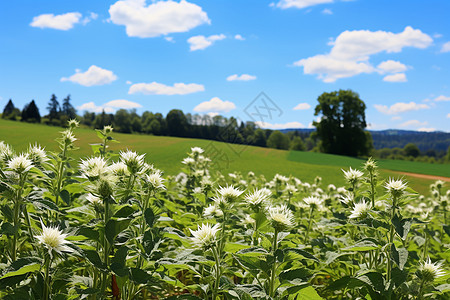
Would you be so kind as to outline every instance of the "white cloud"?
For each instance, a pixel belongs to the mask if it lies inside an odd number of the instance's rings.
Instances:
[[[89,16],[84,17],[82,21],[80,22],[84,25],[85,25],[90,22],[90,21],[95,20],[98,18],[98,14],[91,12],[89,15]]]
[[[226,80],[229,81],[249,81],[254,80],[258,77],[252,75],[246,74],[239,75],[235,74],[228,76]]]
[[[328,44],[333,46],[331,50],[328,54],[314,56],[294,62],[294,65],[303,67],[304,74],[315,74],[325,82],[333,82],[341,78],[351,77],[363,73],[371,73],[377,71],[369,62],[370,56],[381,52],[392,53],[396,53],[401,52],[404,47],[411,47],[423,49],[429,46],[433,41],[431,37],[421,31],[408,26],[403,32],[397,33],[382,31],[375,32],[366,30],[344,31],[333,41]],[[388,66],[387,64],[381,64],[382,68]]]
[[[373,106],[380,112],[384,114],[393,115],[406,112],[409,111],[415,111],[424,109],[428,109],[431,107],[426,104],[420,104],[413,102],[406,103],[402,102],[399,102],[394,104],[389,107],[385,105],[379,105],[377,104]]]
[[[377,68],[381,74],[390,73],[398,73],[406,71],[408,68],[407,66],[397,61],[391,60],[386,60],[388,61],[384,61],[377,66]]]
[[[215,97],[211,99],[211,100],[203,102],[196,106],[193,110],[197,112],[211,112],[215,113],[222,112],[228,112],[236,108],[235,104],[233,102],[229,101],[224,101],[218,98],[219,97]]]
[[[166,41],[174,43],[175,42],[173,37],[169,36],[163,38],[166,40]]]
[[[121,0],[111,5],[109,9],[110,19],[114,24],[125,26],[127,35],[131,37],[137,37],[144,38],[155,37],[172,33],[186,32],[202,24],[211,24],[207,14],[200,6],[183,0],[179,2],[171,1],[159,1],[146,5],[146,0]]]
[[[117,99],[119,100],[113,100],[99,106],[97,105],[93,102],[89,102],[85,103],[80,106],[77,107],[78,110],[83,111],[87,111],[91,112],[100,113],[104,111],[107,113],[114,113],[116,109],[126,109],[139,108],[143,106],[138,103],[127,100],[121,99]]]
[[[397,121],[402,120],[402,117],[400,116],[395,116],[390,119],[393,121]]]
[[[246,39],[242,36],[243,35],[238,34],[237,34],[233,37],[237,40],[241,40],[242,41]]]
[[[450,118],[450,113],[448,113],[447,116],[447,118]]]
[[[428,122],[424,121],[425,122],[421,122],[417,120],[410,120],[398,125],[401,127],[414,127],[412,128],[424,126],[428,125]]]
[[[403,73],[398,73],[394,74],[388,75],[383,78],[383,81],[390,82],[407,82],[407,79],[405,74]]]
[[[331,3],[334,1],[332,0],[281,0],[275,5],[278,7],[282,9],[293,8],[302,9],[308,7],[326,3]]]
[[[427,127],[422,127],[418,129],[418,131],[425,132],[432,132],[437,130],[435,128]]]
[[[203,85],[199,84],[191,83],[187,84],[183,83],[176,83],[172,86],[167,85],[155,82],[150,83],[141,83],[133,84],[129,89],[128,93],[130,94],[141,93],[147,95],[184,95],[204,91],[205,89]]]
[[[311,106],[311,105],[307,103],[299,103],[298,105],[293,108],[293,110],[306,110],[312,107]]]
[[[61,82],[70,81],[85,86],[103,85],[108,84],[116,80],[117,77],[112,71],[104,69],[92,64],[86,72],[81,72],[81,70],[77,69],[75,74],[69,77],[64,77],[60,79]]]
[[[323,11],[322,9],[322,14],[332,15],[333,14],[332,10],[328,9],[324,9]]]
[[[444,44],[443,45],[441,49],[441,53],[443,53],[450,52],[450,41],[448,42],[447,42]]]
[[[302,123],[298,122],[289,122],[281,124],[273,124],[266,122],[256,121],[255,123],[258,127],[268,129],[281,129],[300,128],[305,128],[305,127]]]
[[[49,14],[44,14],[34,17],[32,23],[31,21],[30,26],[34,27],[45,28],[50,28],[60,30],[67,30],[72,29],[75,24],[79,23],[82,17],[82,14],[78,12],[72,12],[63,14],[59,15]]]
[[[127,80],[126,83],[127,85],[131,85],[133,83],[131,81]]]
[[[439,96],[434,99],[434,101],[439,101],[437,102],[444,101],[450,101],[450,97],[442,95]]]
[[[212,45],[215,41],[222,40],[226,38],[226,36],[222,34],[218,35],[212,35],[208,37],[202,36],[203,35],[194,36],[188,39],[187,41],[190,45],[190,51],[202,50]]]

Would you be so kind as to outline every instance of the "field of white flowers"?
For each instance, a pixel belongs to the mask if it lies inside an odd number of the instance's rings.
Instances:
[[[128,150],[117,153],[108,152],[108,144],[115,142],[110,125],[96,132],[100,139],[98,144],[92,145],[93,155],[80,161],[71,160],[71,154],[75,151],[77,122],[73,120],[58,140],[60,152],[48,153],[40,145],[31,145],[26,153],[17,153],[4,142],[0,142],[0,299],[324,299],[450,299],[450,227],[448,223],[450,191],[441,180],[432,185],[428,196],[419,195],[409,188],[406,181],[400,178],[380,178],[375,161],[369,159],[360,170],[342,170],[348,184],[343,187],[321,186],[321,177],[309,183],[297,178],[280,175],[270,178],[253,174],[223,174],[211,168],[211,162],[201,148],[194,147],[182,162],[173,161],[181,167],[178,176],[165,176],[151,165],[151,157]]]

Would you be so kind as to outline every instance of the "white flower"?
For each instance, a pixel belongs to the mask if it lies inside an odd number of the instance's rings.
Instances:
[[[148,182],[152,185],[153,189],[166,189],[165,185],[163,183],[164,180],[161,175],[161,171],[158,171],[149,175],[146,174],[146,178]]]
[[[350,168],[348,171],[342,170],[344,174],[345,179],[351,184],[355,184],[363,177],[364,173],[358,170],[354,169]]]
[[[19,174],[26,172],[28,172],[33,166],[33,162],[29,159],[27,154],[22,153],[18,156],[16,156],[9,160],[8,164],[8,168],[15,172]]]
[[[94,194],[89,193],[88,195],[87,193],[86,199],[88,202],[94,206],[99,206],[103,205],[103,204],[102,200],[98,197],[93,195]]]
[[[269,220],[270,220],[273,227],[281,231],[289,228],[293,226],[294,226],[295,222],[294,220],[294,216],[291,210],[285,205],[281,205],[277,206],[273,206],[268,208],[268,214]]]
[[[223,216],[223,212],[218,206],[211,204],[209,206],[204,209],[203,216],[208,217],[219,217]]]
[[[336,186],[332,184],[329,184],[327,188],[328,192],[331,193],[336,191]]]
[[[396,197],[400,197],[404,192],[407,187],[406,183],[404,183],[401,179],[397,180],[395,180],[391,178],[389,178],[389,180],[385,183],[385,187],[392,196],[398,198]]]
[[[182,163],[188,166],[193,166],[195,163],[195,159],[191,157],[186,157],[188,158],[184,158],[182,161]]]
[[[40,145],[35,144],[34,146],[29,145],[28,156],[35,164],[40,164],[44,163],[49,160],[45,151]]]
[[[197,160],[200,164],[204,164],[212,161],[211,160],[211,159],[208,158],[202,155],[199,155],[197,159]]]
[[[251,171],[249,171],[247,175],[249,177],[255,177],[255,173]]]
[[[350,219],[365,218],[370,210],[371,210],[371,204],[369,203],[367,203],[363,200],[362,202],[354,204],[354,207],[350,216],[349,217]]]
[[[372,173],[377,170],[377,165],[375,161],[371,156],[366,162],[364,165],[364,169],[371,173]]]
[[[340,194],[346,194],[347,192],[347,191],[344,187],[341,187],[337,188],[337,193]]]
[[[6,161],[10,159],[11,159],[14,154],[14,152],[10,145],[7,144],[2,141],[0,141],[0,160]]]
[[[103,132],[106,136],[107,135],[113,132],[113,127],[110,125],[106,125],[105,127],[104,125]]]
[[[277,173],[274,177],[274,180],[280,182],[288,182],[289,180],[289,178],[285,176],[278,174]]]
[[[287,184],[285,190],[288,194],[292,196],[293,194],[297,192],[297,188],[293,185]]]
[[[144,160],[145,154],[139,155],[136,152],[129,150],[125,151],[121,151],[119,154],[120,156],[120,160],[127,165],[129,172],[134,175],[141,172],[146,170],[143,170],[145,166]]]
[[[194,231],[191,229],[189,229],[193,237],[191,238],[193,243],[197,246],[206,249],[211,247],[215,244],[217,232],[220,230],[220,224],[214,224],[216,225],[212,226],[209,224],[203,224],[202,222],[202,226],[198,226],[198,229]]]
[[[350,192],[346,191],[344,195],[341,195],[339,199],[342,203],[346,204],[353,203],[354,201],[354,194]]]
[[[111,164],[108,168],[108,170],[112,173],[118,176],[126,176],[130,175],[127,165],[121,161]]]
[[[192,154],[200,154],[204,153],[204,150],[200,147],[192,147],[191,150]]]
[[[99,157],[92,157],[81,161],[79,168],[82,175],[82,177],[87,178],[100,178],[99,177],[107,174],[109,170],[107,167],[107,163],[106,162],[103,158]]]
[[[71,129],[78,127],[79,127],[79,121],[76,120],[76,119],[72,119],[68,121],[68,124],[69,128],[73,128]]]
[[[202,193],[202,188],[200,187],[195,187],[193,190],[193,192],[194,194],[198,194]]]
[[[310,196],[303,199],[303,201],[307,204],[308,204],[311,209],[317,210],[321,210],[323,201],[322,200],[321,198],[313,196]]]
[[[440,277],[444,276],[447,273],[443,270],[442,266],[442,262],[438,262],[432,263],[430,258],[429,258],[424,262],[420,263],[419,268],[419,274],[423,280],[427,282],[431,282]]]
[[[61,132],[62,136],[61,138],[63,142],[65,145],[69,145],[73,143],[77,140],[74,135],[71,129],[68,129]]]
[[[249,194],[244,197],[245,201],[251,206],[255,208],[258,207],[260,208],[266,205],[270,196],[271,196],[271,191],[265,188],[261,188],[263,189],[256,190],[252,193]]]
[[[435,183],[436,188],[439,190],[445,185],[445,182],[441,180],[437,180]]]
[[[228,186],[228,185],[225,187],[219,187],[218,192],[220,195],[228,201],[232,202],[238,198],[238,197],[244,192],[232,186],[234,185]]]
[[[65,245],[70,244],[70,242],[66,240],[67,234],[62,233],[57,227],[47,227],[42,224],[42,234],[37,236],[36,235],[36,239],[47,248],[50,255],[52,256],[52,251],[59,253],[63,252],[63,251],[67,252],[71,252],[73,250]]]

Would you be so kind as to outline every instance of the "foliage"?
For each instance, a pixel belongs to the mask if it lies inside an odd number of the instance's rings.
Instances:
[[[111,152],[109,147],[115,139],[112,127],[108,126],[95,132],[102,143],[92,146],[94,155],[78,161],[73,160],[78,134],[77,123],[73,120],[57,141],[58,150],[50,153],[35,145],[20,155],[4,143],[0,144],[0,177],[1,251],[0,298],[9,299],[259,299],[448,299],[450,278],[447,246],[450,241],[448,222],[448,189],[441,180],[431,186],[431,197],[419,196],[401,179],[384,180],[378,173],[377,163],[371,160],[365,163],[363,171],[345,169],[346,186],[325,185],[319,176],[310,182],[277,174],[269,180],[252,172],[245,174],[234,172],[227,175],[212,171],[213,160],[209,159],[204,149],[194,146],[178,165],[179,171],[176,176],[163,176],[162,172],[147,162],[145,155],[132,151]]]
[[[288,137],[279,131],[273,131],[267,140],[267,146],[271,148],[279,149],[283,149],[287,150],[289,147],[289,141]]]
[[[41,118],[38,107],[36,105],[34,100],[31,101],[31,102],[25,105],[22,111],[21,117],[21,121],[31,122],[34,123],[39,123],[41,119]]]
[[[368,155],[369,149],[367,143],[367,137],[364,131],[366,127],[365,112],[366,107],[363,101],[360,99],[358,94],[350,90],[341,90],[329,93],[324,93],[317,98],[319,103],[315,109],[315,115],[320,117],[320,121],[312,122],[316,129],[316,135],[320,138],[323,151],[327,153],[352,156],[359,156]]]

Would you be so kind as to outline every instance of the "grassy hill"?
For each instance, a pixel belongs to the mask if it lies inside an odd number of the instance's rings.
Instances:
[[[198,146],[206,149],[207,155],[212,158],[214,163],[213,168],[225,174],[235,171],[246,173],[250,171],[270,177],[278,173],[285,175],[293,175],[305,181],[311,181],[317,176],[322,176],[324,184],[333,183],[339,185],[344,185],[341,168],[356,167],[361,167],[364,161],[359,159],[340,156],[317,153],[279,150],[250,146],[229,144],[205,140],[115,133],[114,137],[121,143],[112,145],[111,149],[117,152],[121,149],[130,149],[146,154],[147,160],[168,174],[176,174],[182,166],[181,161],[192,146]],[[54,140],[59,137],[60,128],[43,125],[0,120],[0,139],[11,145],[18,151],[24,151],[30,143],[38,143],[45,146],[47,150],[57,150],[57,145]],[[436,175],[450,177],[450,167],[446,165],[436,165],[423,163],[399,161],[380,161],[381,172],[383,176],[399,177],[400,175],[392,170]],[[76,132],[78,150],[73,152],[72,156],[78,159],[92,154],[90,144],[100,142],[95,133],[92,129],[78,128]],[[433,181],[407,177],[412,187],[422,193],[427,193],[429,184]]]

